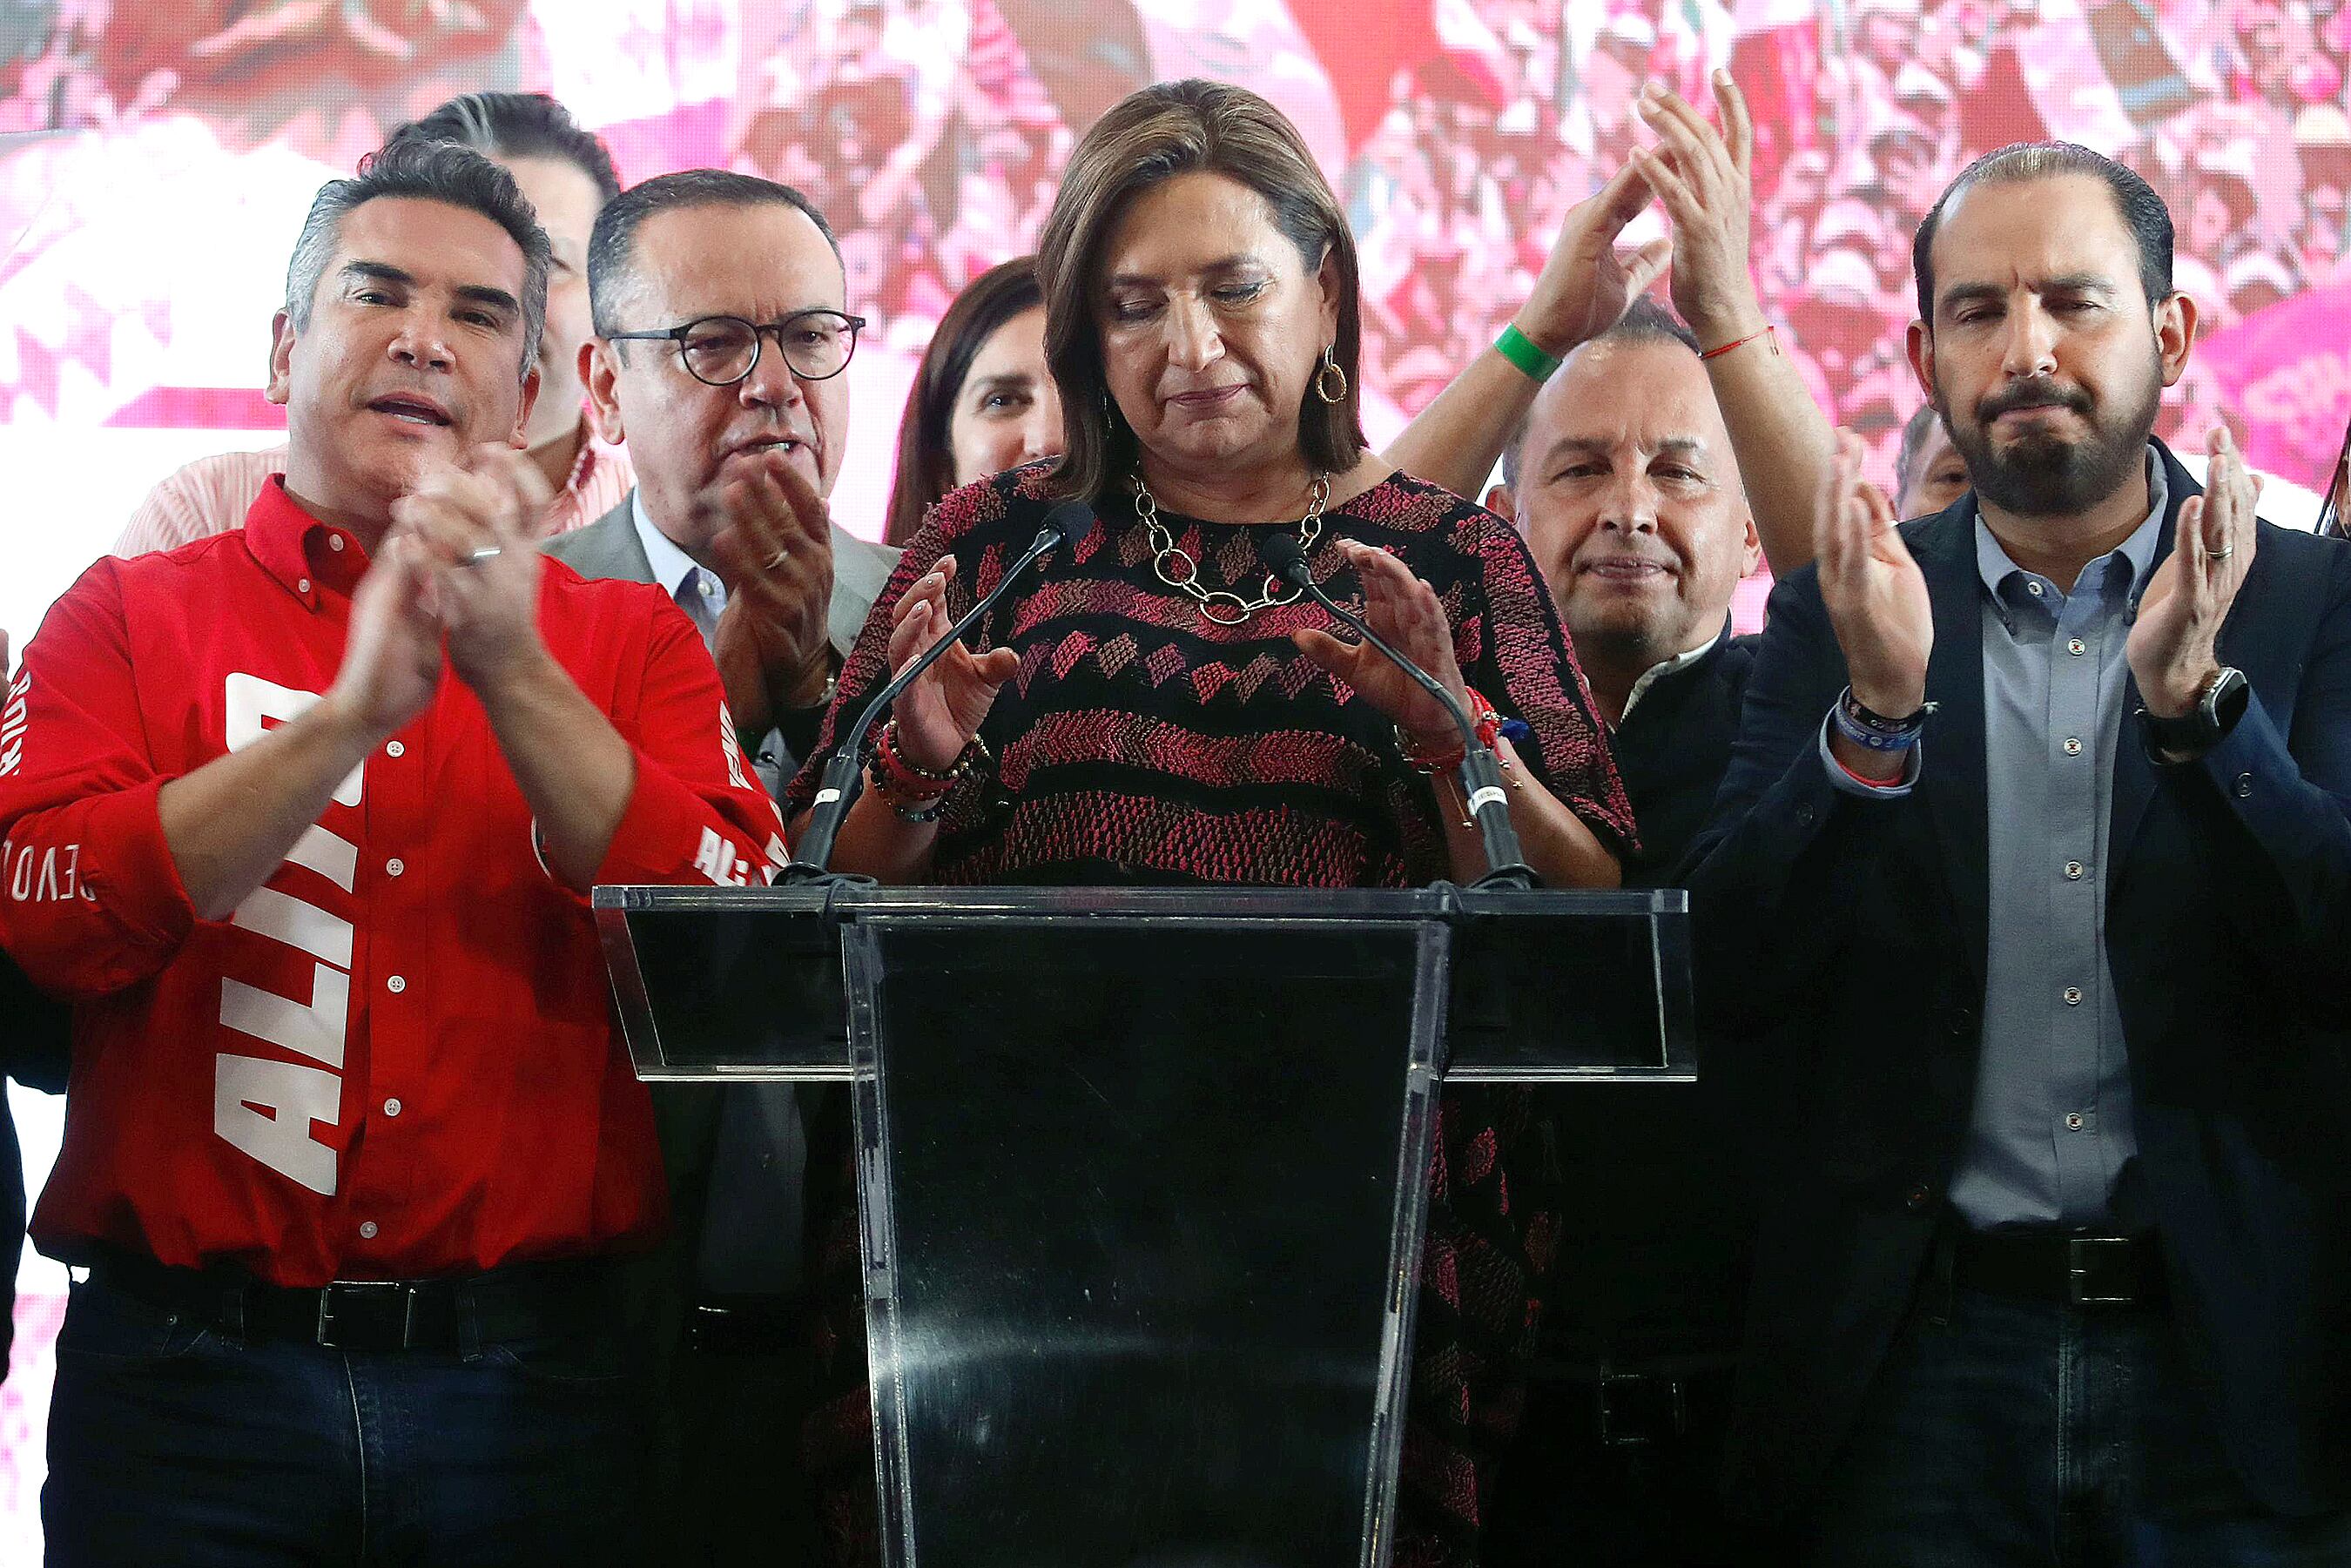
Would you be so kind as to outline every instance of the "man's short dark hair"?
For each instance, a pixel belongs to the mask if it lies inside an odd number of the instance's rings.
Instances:
[[[658,175],[625,191],[604,205],[594,225],[589,247],[588,268],[593,326],[599,336],[623,329],[613,312],[633,262],[636,234],[647,220],[661,212],[704,206],[787,206],[801,212],[815,225],[841,260],[840,244],[823,215],[805,194],[790,186],[747,174],[712,169],[695,169]]]
[[[1928,404],[1917,411],[1905,424],[1898,449],[1896,474],[1896,498],[1907,494],[1922,476],[1920,472],[1929,436],[1939,416],[1932,405]]]
[[[329,182],[315,196],[288,265],[285,308],[297,332],[308,329],[319,285],[336,252],[343,216],[368,202],[387,197],[435,201],[481,214],[500,225],[522,251],[527,268],[521,302],[524,341],[517,377],[527,377],[535,363],[543,330],[550,257],[549,240],[507,171],[468,148],[443,141],[415,141],[392,143],[361,160],[355,177]]]
[[[2078,174],[2097,180],[2106,187],[2137,247],[2140,282],[2150,308],[2173,293],[2174,225],[2166,204],[2143,177],[2125,165],[2075,142],[2015,143],[1979,157],[1960,172],[1938,198],[1917,230],[1912,253],[1919,317],[1932,334],[1935,286],[1930,249],[1948,204],[1967,188],[1979,183],[2017,183]]]
[[[1695,334],[1670,310],[1645,294],[1635,298],[1624,316],[1613,326],[1581,346],[1579,350],[1604,343],[1668,342],[1679,345],[1697,356],[1703,352]],[[1522,447],[1531,425],[1531,410],[1517,422],[1502,453],[1503,483],[1514,491],[1519,484]]]
[[[597,188],[601,204],[614,199],[622,187],[612,159],[600,139],[578,125],[565,107],[547,94],[474,91],[450,99],[419,119],[398,127],[387,139],[387,145],[416,140],[454,142],[494,158],[553,158],[574,164]]]

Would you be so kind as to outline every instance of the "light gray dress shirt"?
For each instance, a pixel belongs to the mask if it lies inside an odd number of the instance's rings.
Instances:
[[[2070,591],[2014,564],[1980,517],[1975,528],[1981,597],[1987,793],[1989,925],[1981,1043],[1970,1128],[1949,1195],[1954,1208],[1972,1229],[2009,1227],[2114,1228],[2116,1189],[2137,1150],[2127,1052],[2105,951],[2105,914],[2114,766],[2128,686],[2127,636],[2154,561],[2168,496],[2163,467],[2150,447],[2147,470],[2152,508],[2139,528],[2116,549],[2085,566]],[[1922,745],[1899,785],[1876,789],[1853,779],[1827,755],[1825,725],[1821,747],[1834,783],[1855,794],[1907,795],[1924,766]]]

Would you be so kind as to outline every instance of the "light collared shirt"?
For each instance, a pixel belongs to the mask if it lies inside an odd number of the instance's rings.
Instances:
[[[728,592],[718,574],[701,567],[653,524],[645,507],[641,488],[632,497],[632,521],[657,585],[667,592],[700,630],[706,648],[714,645],[718,620],[726,606]]]
[[[2137,1151],[2127,1053],[2105,950],[2105,931],[2114,764],[2128,682],[2127,635],[2153,565],[2169,496],[2163,464],[2150,446],[2146,464],[2151,509],[2123,544],[2084,567],[2069,594],[2046,577],[2016,566],[1980,516],[1977,521],[1986,735],[1989,919],[1983,1026],[1970,1124],[1949,1199],[1973,1229],[2024,1225],[2079,1228],[2113,1225],[2115,1188]],[[1894,799],[1909,793],[1923,768],[1923,745],[1913,747],[1901,782],[1876,788],[1854,778],[1830,755],[1825,720],[1819,750],[1835,787],[1858,795]]]
[[[1983,1028],[1971,1122],[1951,1191],[1951,1204],[1972,1228],[2009,1226],[2111,1227],[2114,1189],[2137,1150],[2127,1053],[2105,943],[2114,765],[2128,685],[2127,635],[2156,554],[2168,497],[2164,468],[2151,451],[2147,464],[2151,510],[2123,544],[2084,567],[2069,593],[2046,578],[2016,566],[1980,517],[1976,524],[1982,618],[1990,904]]]
[[[1698,647],[1661,662],[1643,673],[1636,680],[1628,693],[1615,727],[1619,727],[1629,719],[1635,708],[1644,695],[1659,681],[1697,664],[1705,658],[1730,635],[1730,629],[1727,622],[1716,636]]]
[[[166,550],[243,526],[248,510],[267,479],[285,471],[288,448],[283,444],[263,450],[221,453],[194,460],[160,481],[140,504],[111,552],[124,559],[152,551]],[[627,496],[636,481],[625,446],[604,443],[587,431],[564,486],[551,500],[538,533],[542,539],[574,530],[605,515]]]

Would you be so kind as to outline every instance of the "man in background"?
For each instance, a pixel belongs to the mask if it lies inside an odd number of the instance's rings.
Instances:
[[[1519,1442],[1501,1475],[1487,1560],[1491,1568],[1530,1568],[1567,1556],[1589,1564],[1685,1568],[1739,1563],[1740,1546],[1719,1500],[1719,1480],[1752,1218],[1741,1192],[1733,1122],[1708,1081],[1629,1087],[1598,1103],[1587,1093],[1550,1097],[1563,1185],[1576,1195]],[[1624,865],[1626,886],[1669,886],[1728,767],[1753,642],[1730,635],[1731,593],[1761,557],[1738,458],[1694,338],[1672,315],[1644,297],[1613,327],[1574,350],[1540,392],[1486,506],[1517,522],[1549,584],[1585,672],[1643,837]]]
[[[1898,515],[1906,518],[1929,516],[1944,510],[1969,487],[1966,468],[1932,404],[1921,407],[1905,425],[1898,451],[1896,505]]]
[[[589,257],[595,336],[580,352],[580,371],[600,423],[636,455],[637,487],[601,519],[549,545],[549,553],[586,575],[655,584],[692,619],[718,665],[734,720],[769,786],[780,791],[813,742],[838,671],[899,555],[832,525],[825,507],[847,447],[848,365],[862,322],[848,312],[845,270],[825,218],[799,190],[745,174],[696,169],[649,179],[608,204],[596,225]],[[790,1084],[677,1085],[653,1091],[675,1221],[646,1306],[664,1386],[658,1533],[678,1563],[713,1562],[747,1538],[765,1541],[785,1560],[815,1556],[820,1544],[798,1441],[814,1373],[803,1298],[808,1095]]]

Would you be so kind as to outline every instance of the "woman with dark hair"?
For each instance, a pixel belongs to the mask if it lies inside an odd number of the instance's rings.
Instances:
[[[1317,579],[1494,726],[1525,857],[1551,885],[1614,885],[1633,831],[1629,810],[1552,601],[1513,527],[1447,491],[1397,473],[1366,448],[1356,414],[1359,309],[1355,253],[1341,208],[1294,127],[1259,96],[1228,85],[1186,80],[1143,89],[1103,114],[1072,154],[1040,249],[1048,354],[1062,408],[1065,454],[962,488],[939,502],[909,547],[846,666],[820,744],[788,797],[788,813],[805,811],[841,728],[883,682],[943,635],[1065,497],[1088,501],[1102,527],[1053,558],[903,694],[875,734],[862,793],[837,839],[835,865],[898,883],[1240,883],[1400,888],[1480,874],[1483,855],[1451,771],[1460,744],[1442,707],[1368,648],[1335,638],[1326,612],[1270,573],[1258,541],[1278,532],[1300,541]],[[1514,1418],[1543,1221],[1508,1185],[1526,1122],[1523,1095],[1447,1098],[1436,1158],[1394,1560],[1401,1565],[1474,1564],[1480,1503]],[[862,1479],[835,1510],[871,1511],[870,1428],[848,1410],[813,1426],[827,1471]],[[845,1322],[834,1343],[853,1359],[862,1333]]]
[[[946,312],[923,356],[901,420],[895,476],[883,542],[902,549],[913,540],[929,507],[956,488],[1061,451],[1061,412],[1043,352],[1045,311],[1033,256],[1020,256],[991,267],[970,281]]]

